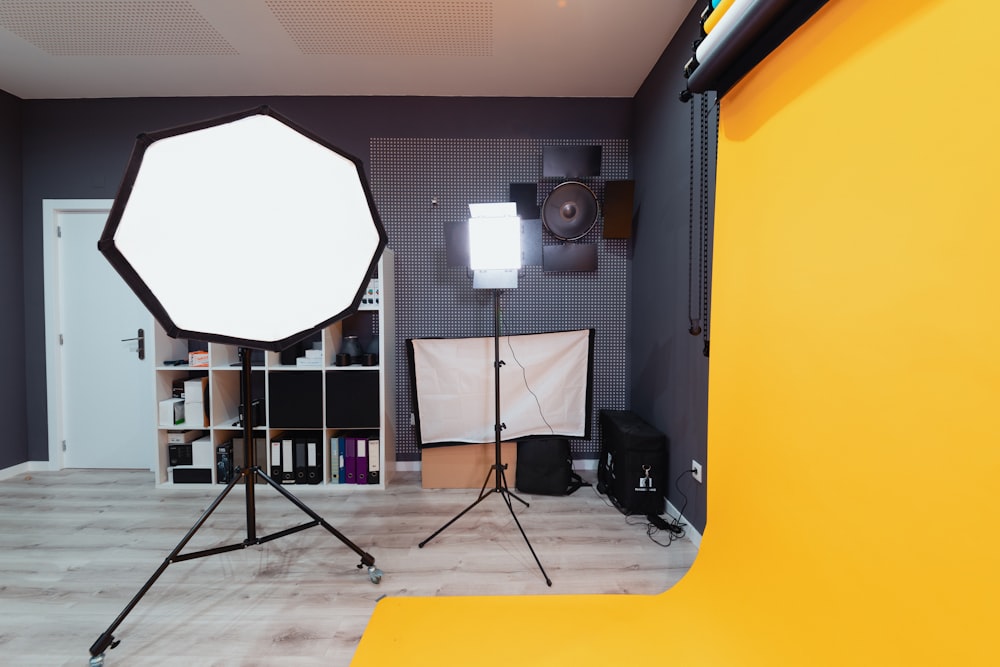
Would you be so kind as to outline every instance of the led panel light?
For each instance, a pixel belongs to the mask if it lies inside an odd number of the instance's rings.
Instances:
[[[520,220],[516,216],[500,218],[470,218],[469,223],[470,257],[470,268],[475,271],[488,270],[515,270],[521,267]]]
[[[469,204],[471,216],[468,223],[469,249],[469,266],[473,273],[473,288],[500,289],[517,288],[517,272],[521,265],[521,227],[520,220],[516,213],[516,203],[510,202],[488,204]]]

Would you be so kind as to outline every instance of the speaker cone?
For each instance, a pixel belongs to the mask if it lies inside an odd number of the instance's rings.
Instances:
[[[598,204],[596,196],[590,188],[579,182],[569,181],[556,186],[546,198],[542,207],[542,220],[545,227],[556,237],[563,240],[575,240],[584,236],[593,228],[598,216]]]

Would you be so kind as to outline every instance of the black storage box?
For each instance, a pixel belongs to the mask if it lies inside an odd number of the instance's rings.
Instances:
[[[667,437],[631,411],[602,410],[600,414],[601,444],[600,457],[598,463],[598,491],[607,495],[624,514],[654,515],[664,513],[667,478]]]

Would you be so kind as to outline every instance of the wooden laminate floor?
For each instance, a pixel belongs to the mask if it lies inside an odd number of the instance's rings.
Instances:
[[[621,515],[590,487],[566,497],[528,496],[529,509],[514,502],[518,517],[554,585],[547,587],[500,494],[493,494],[420,550],[418,544],[477,498],[477,490],[423,490],[417,473],[402,473],[386,492],[347,494],[306,487],[296,495],[375,559],[384,576],[379,586],[371,583],[356,554],[319,526],[257,546],[170,565],[115,632],[122,644],[107,652],[105,665],[316,665],[347,666],[377,601],[382,596],[659,593],[676,583],[693,563],[697,548],[686,538],[662,548],[649,538],[645,524]],[[88,665],[90,646],[113,621],[192,526],[217,493],[217,489],[155,489],[149,471],[69,470],[24,474],[0,482],[0,665]],[[246,537],[246,506],[242,486],[235,488],[184,551],[242,542]],[[297,507],[268,488],[256,494],[257,535],[264,535],[310,520]],[[666,531],[653,536],[666,543]]]

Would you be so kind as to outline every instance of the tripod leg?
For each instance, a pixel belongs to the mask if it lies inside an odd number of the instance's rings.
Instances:
[[[435,537],[450,526],[481,502],[487,497],[486,488],[489,482],[490,477],[494,474],[494,467],[492,467],[485,479],[479,495],[476,500],[427,538],[418,544],[418,548],[422,548]]]
[[[425,545],[472,509],[486,498],[487,496],[483,495],[467,507],[461,512],[436,531],[430,536],[418,544],[418,548],[423,548]]]
[[[114,648],[118,643],[114,638],[113,633],[171,563],[175,561],[182,550],[235,486],[243,477],[244,473],[233,478],[223,490],[202,514],[198,520],[170,553],[113,622],[89,649],[93,660],[99,660],[96,664],[100,664],[104,661],[98,658],[109,648]]]
[[[379,583],[383,573],[379,569],[374,567],[375,560],[373,556],[363,550],[345,536],[309,507],[280,484],[261,471],[257,470],[258,475],[283,496],[361,557],[361,563],[358,567],[367,566],[369,575],[373,583]]]
[[[511,497],[523,503],[527,506],[527,503],[509,491],[505,475],[502,475],[503,487],[502,491],[504,499],[514,521],[522,535],[544,578],[547,585],[551,587],[552,583],[533,548],[514,511],[510,499]]]
[[[551,587],[552,583],[533,548],[529,540],[514,511],[509,497],[514,495],[504,489],[503,494],[505,503],[509,510],[511,515],[542,574],[547,585]]]
[[[512,492],[509,491],[509,487],[506,479],[505,472],[501,469],[501,474],[502,486],[503,492],[509,496],[522,503],[526,507],[530,507],[530,504]]]

